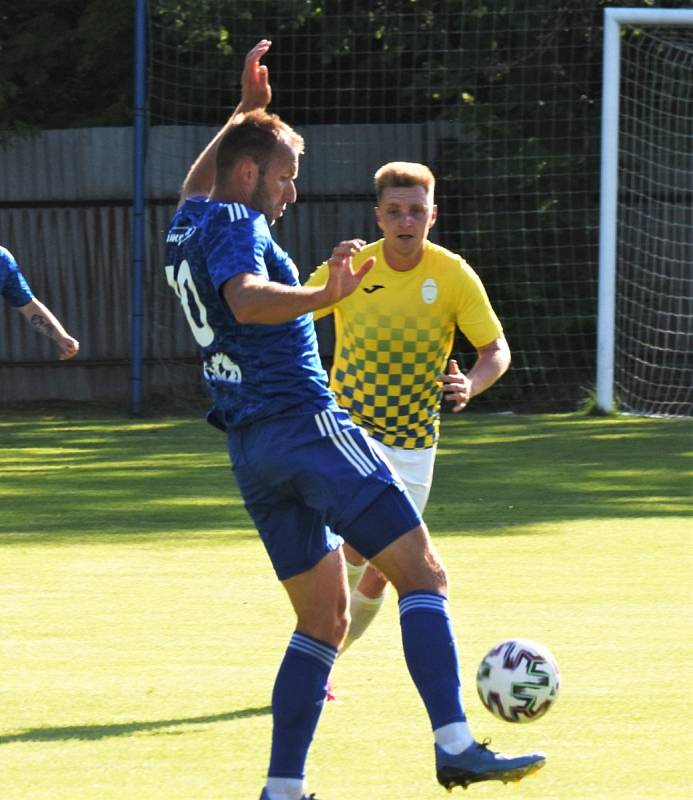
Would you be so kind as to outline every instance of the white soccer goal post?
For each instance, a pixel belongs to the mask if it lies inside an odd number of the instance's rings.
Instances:
[[[597,407],[603,411],[617,410],[642,415],[693,416],[693,10],[611,8],[604,11],[604,25],[597,372]]]

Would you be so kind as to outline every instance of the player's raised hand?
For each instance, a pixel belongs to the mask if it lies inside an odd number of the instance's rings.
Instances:
[[[448,373],[439,375],[436,379],[442,383],[443,398],[448,401],[453,403],[451,410],[456,413],[465,408],[471,398],[471,382],[467,376],[459,369],[459,365],[455,359],[450,359],[448,363]]]
[[[242,98],[238,110],[246,112],[256,109],[265,109],[271,102],[272,94],[269,82],[269,74],[267,66],[260,63],[261,58],[267,53],[271,46],[271,41],[264,39],[256,44],[246,55],[241,81],[242,85]]]
[[[335,303],[354,292],[375,263],[375,258],[371,257],[365,260],[358,270],[352,271],[352,259],[366,244],[364,240],[358,239],[341,241],[333,250],[332,254],[328,260],[329,274],[325,289],[326,295],[329,299],[329,304]]]

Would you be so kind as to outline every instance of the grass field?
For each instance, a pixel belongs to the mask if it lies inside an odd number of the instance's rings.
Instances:
[[[266,770],[271,720],[268,704],[274,676],[292,628],[288,604],[242,506],[229,472],[223,437],[197,419],[131,421],[65,414],[0,420],[0,626],[0,799],[14,800],[257,800]],[[545,749],[549,758],[545,769],[518,785],[485,784],[452,794],[472,798],[608,798],[669,800],[693,796],[691,720],[691,457],[693,430],[690,421],[544,416],[466,416],[445,419],[437,471],[427,517],[452,583],[451,603],[463,667],[466,705],[474,733],[502,750]],[[309,762],[309,785],[321,800],[424,800],[449,796],[434,780],[430,730],[401,656],[396,601],[392,592],[372,628],[336,667],[337,703],[326,706]],[[496,721],[480,704],[473,684],[477,663],[489,646],[508,636],[532,637],[550,646],[562,669],[562,695],[548,715],[529,726]]]

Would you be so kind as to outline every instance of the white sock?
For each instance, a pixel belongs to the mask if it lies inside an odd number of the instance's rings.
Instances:
[[[450,723],[439,728],[434,731],[435,743],[449,754],[456,755],[467,749],[474,741],[467,721]]]
[[[377,614],[381,607],[384,601],[385,593],[375,598],[369,598],[357,589],[351,592],[350,605],[351,622],[345,639],[340,651],[342,654],[356,639],[360,638]]]
[[[363,574],[367,566],[368,562],[366,561],[359,565],[351,564],[347,559],[346,564],[348,584],[350,593],[354,591],[358,585]]]
[[[269,800],[301,800],[304,796],[304,782],[302,779],[280,778],[267,777],[266,790]]]

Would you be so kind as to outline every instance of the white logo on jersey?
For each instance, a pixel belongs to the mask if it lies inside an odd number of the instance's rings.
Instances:
[[[168,233],[165,242],[180,245],[192,236],[196,230],[196,226],[191,226],[187,227],[173,227]]]
[[[205,363],[204,368],[204,373],[207,380],[218,380],[230,383],[241,383],[242,374],[239,366],[229,358],[225,353],[214,353]]]
[[[423,282],[421,290],[421,295],[424,302],[431,305],[436,300],[438,293],[438,287],[436,281],[432,278],[428,278]]]

